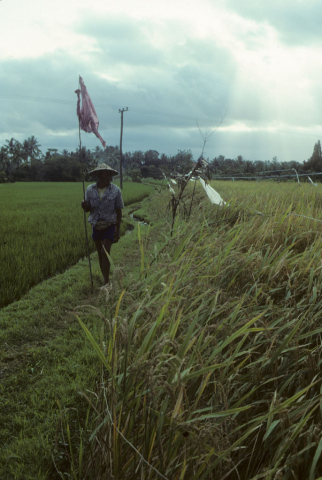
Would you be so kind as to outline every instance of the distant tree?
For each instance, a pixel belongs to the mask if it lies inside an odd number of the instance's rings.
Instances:
[[[265,169],[265,164],[264,162],[260,160],[256,160],[255,162],[254,160],[254,166],[256,173],[263,172]]]
[[[5,150],[11,162],[14,170],[16,168],[22,163],[22,147],[21,143],[13,138],[9,139],[11,140],[6,140],[6,143]]]
[[[27,163],[23,163],[13,171],[11,178],[11,180],[16,181],[30,181],[30,177],[29,166]]]
[[[2,179],[1,183],[8,180],[12,172],[13,167],[12,166],[10,159],[8,155],[5,147],[1,147],[0,152],[0,165],[1,179]]]
[[[187,173],[192,169],[193,165],[193,156],[191,151],[189,149],[188,151],[184,150],[179,150],[177,154],[171,158],[171,166],[173,170],[179,173],[183,174]]]
[[[314,144],[313,152],[310,158],[307,162],[304,162],[304,170],[308,172],[321,172],[322,170],[322,157],[321,144],[319,139],[318,142]]]
[[[0,170],[0,183],[6,183],[7,179],[6,175],[4,171]]]
[[[60,182],[64,182],[66,181],[71,182],[78,181],[82,180],[83,176],[82,171],[82,165],[76,157],[58,155],[54,155],[44,159],[44,161],[42,164],[41,169],[38,173],[44,181]]]
[[[144,165],[140,168],[140,172],[142,176],[142,177],[146,178],[149,177],[149,167]]]
[[[143,165],[140,170],[143,177],[150,177],[156,179],[163,179],[163,173],[160,168],[154,165],[148,165],[150,166]]]
[[[142,151],[134,151],[131,157],[131,162],[132,166],[140,167],[141,165],[145,163],[144,154]]]
[[[117,171],[121,170],[120,169],[120,150],[119,148],[111,147],[108,149],[107,150],[107,154],[106,163]],[[124,157],[124,153],[122,156]],[[123,163],[122,166],[123,168]]]
[[[140,171],[140,168],[145,164],[144,157],[144,153],[141,151],[134,151],[136,152],[125,154],[123,154],[123,166],[127,174],[132,177],[132,173],[134,169],[136,172],[135,174],[137,178],[137,171],[141,172]]]
[[[43,181],[43,171],[42,173],[43,164],[42,160],[41,160],[37,158],[31,158],[30,164],[29,167],[29,175],[30,181]]]
[[[223,155],[218,155],[220,156],[216,157],[211,161],[210,162],[210,172],[216,175],[223,175],[225,171],[225,156]]]
[[[253,162],[246,160],[248,161],[244,161],[244,174],[248,174],[251,175],[255,174],[256,170],[256,168]]]
[[[94,158],[99,157],[101,156],[104,151],[100,146],[96,146],[93,150],[93,154]]]
[[[36,138],[32,134],[32,136],[23,141],[22,150],[23,156],[26,162],[28,163],[31,158],[38,158],[41,154],[41,150],[38,148],[41,146],[38,142]]]
[[[129,174],[133,182],[141,182],[141,174],[140,169],[132,169]]]
[[[84,166],[85,171],[86,171],[97,166],[98,162],[94,157],[91,151],[84,146],[83,146],[81,150],[77,149],[73,156],[75,160],[76,160],[81,163],[80,164]]]
[[[51,157],[56,155],[58,153],[58,149],[54,148],[48,148],[46,152],[45,156],[47,159]]]
[[[321,144],[319,139],[318,141],[314,146],[313,155],[318,156],[316,157],[320,158],[322,157]]]
[[[144,155],[144,159],[145,165],[149,166],[150,165],[158,166],[160,165],[159,152],[158,152],[155,150],[147,150]]]

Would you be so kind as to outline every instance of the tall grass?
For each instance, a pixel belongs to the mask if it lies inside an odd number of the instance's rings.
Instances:
[[[100,358],[103,369],[98,390],[91,399],[97,413],[96,423],[92,428],[82,478],[154,479],[158,478],[179,479],[315,479],[322,475],[321,415],[322,411],[321,369],[322,299],[321,239],[322,223],[288,215],[294,213],[321,217],[321,195],[311,189],[263,190],[252,193],[248,185],[238,184],[240,191],[227,184],[225,192],[215,185],[229,205],[219,208],[204,203],[200,189],[190,224],[177,221],[175,235],[160,255],[155,256],[155,248],[141,255],[144,269],[140,282],[135,282],[125,291],[117,291],[108,298],[108,315],[98,312],[105,327],[105,336],[100,346],[94,341],[84,322],[79,318],[80,323]],[[159,210],[162,197],[158,197],[154,202]],[[152,229],[149,243],[157,241]],[[262,210],[267,216],[257,214],[253,210]]]
[[[78,183],[17,183],[0,185],[1,197],[0,249],[1,286],[0,293],[0,307],[4,306],[19,298],[32,287],[44,279],[61,272],[87,254],[87,248],[85,238],[83,213],[80,207],[82,199],[82,186]],[[154,189],[150,187],[126,181],[122,193],[125,205],[139,201],[146,197]],[[94,251],[94,243],[90,240],[90,249]],[[90,225],[88,225],[88,233],[90,238]]]

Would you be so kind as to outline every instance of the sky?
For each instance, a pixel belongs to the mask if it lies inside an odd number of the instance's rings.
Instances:
[[[205,145],[204,156],[210,160],[221,154],[230,159],[241,155],[248,160],[271,160],[276,156],[279,161],[305,161],[312,155],[314,144],[321,138],[322,118],[322,33],[321,29],[322,3],[318,0],[175,0],[54,0],[0,0],[0,146],[13,137],[21,142],[32,135],[36,137],[44,153],[49,148],[75,150],[79,144],[78,120],[76,114],[76,93],[79,75],[83,78],[96,110],[100,123],[99,132],[109,145],[119,145],[121,117],[119,109],[129,107],[124,114],[123,151],[153,150],[173,156],[180,150],[191,150],[196,160]],[[82,144],[91,149],[101,145],[95,135],[82,132]]]

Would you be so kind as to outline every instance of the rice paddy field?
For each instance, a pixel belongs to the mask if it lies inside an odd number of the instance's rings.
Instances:
[[[81,472],[81,478],[155,479],[246,480],[322,479],[322,387],[321,378],[322,290],[322,197],[320,189],[307,186],[227,182],[212,184],[228,203],[223,207],[210,205],[199,185],[190,220],[183,221],[183,211],[176,221],[174,236],[168,237],[171,219],[164,208],[169,199],[164,193],[150,203],[149,213],[159,216],[165,240],[162,246],[155,244],[161,232],[152,229],[149,239],[138,238],[141,251],[141,279],[107,297],[105,309],[100,307],[92,314],[102,321],[105,331],[100,343],[95,342],[80,313],[79,321],[100,360],[103,373],[97,389],[90,397],[96,419],[86,440],[88,449],[79,465],[74,454],[74,479]],[[189,205],[189,194],[184,202]]]
[[[79,207],[83,196],[82,183],[14,183],[14,184],[0,184],[1,203],[0,242],[0,267],[1,275],[0,308],[18,299],[32,287],[45,279],[63,271],[87,255],[87,249],[85,237],[83,210]],[[125,182],[123,186],[123,197],[125,205],[138,201],[149,195],[154,188],[134,182]],[[91,239],[91,231],[88,223],[88,231],[90,247],[94,251],[94,244]]]
[[[167,191],[156,192],[138,204],[140,217],[152,220],[151,228],[138,226],[117,244],[125,259],[113,256],[113,288],[91,294],[82,281],[76,298],[79,264],[63,274],[65,295],[73,274],[73,317],[53,348],[50,343],[40,344],[46,322],[60,308],[52,328],[59,328],[72,314],[61,307],[57,288],[57,306],[32,321],[25,324],[29,343],[37,333],[37,345],[21,363],[28,373],[19,377],[19,387],[27,379],[16,409],[9,399],[4,413],[7,435],[11,440],[3,454],[6,471],[13,472],[10,478],[49,478],[141,480],[317,480],[322,478],[322,256],[322,190],[307,185],[245,182],[211,182],[226,202],[222,207],[210,204],[201,185],[197,184],[190,218],[186,218],[192,196],[193,184],[187,187],[171,236],[172,215],[168,206],[171,196]],[[7,350],[10,341],[15,348],[25,311],[12,304],[5,310],[3,337]],[[65,398],[51,382],[69,385],[75,377],[74,397]],[[14,371],[6,380],[8,398],[15,399],[18,391]],[[79,208],[78,197],[75,201],[75,213]],[[35,200],[40,212],[39,195]],[[57,356],[61,364],[57,374]],[[6,414],[8,407],[16,414]],[[37,412],[35,426],[32,412]],[[38,391],[39,399],[31,396]],[[37,458],[32,454],[37,446]]]

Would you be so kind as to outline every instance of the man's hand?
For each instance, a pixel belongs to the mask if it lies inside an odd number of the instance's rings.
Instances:
[[[88,212],[92,209],[91,208],[90,202],[86,201],[82,201],[81,206],[85,212]]]

